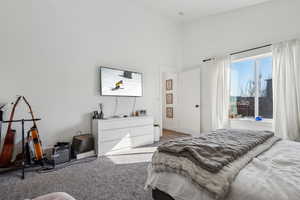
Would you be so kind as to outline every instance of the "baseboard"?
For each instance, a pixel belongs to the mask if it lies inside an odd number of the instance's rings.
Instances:
[[[178,131],[176,132],[187,134],[187,135],[198,136],[200,135],[200,132],[196,132],[188,129],[178,129]]]
[[[174,132],[181,134],[190,135],[189,133],[183,131],[177,130],[167,129],[163,128],[163,131],[167,131]]]

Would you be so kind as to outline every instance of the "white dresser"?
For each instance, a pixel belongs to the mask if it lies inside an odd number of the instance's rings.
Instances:
[[[153,117],[149,116],[145,116],[141,117],[116,118],[109,119],[99,120],[93,120],[93,127],[92,129],[95,140],[95,149],[98,156],[108,155],[113,154],[120,151],[148,144],[152,144],[154,142]]]

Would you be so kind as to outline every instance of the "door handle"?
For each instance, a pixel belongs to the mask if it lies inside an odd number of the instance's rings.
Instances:
[[[199,108],[200,106],[199,105],[195,105],[195,108]]]

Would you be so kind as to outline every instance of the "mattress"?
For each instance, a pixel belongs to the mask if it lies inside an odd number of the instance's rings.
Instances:
[[[229,194],[226,198],[226,200],[263,200],[267,199],[278,200],[300,200],[300,143],[283,140],[276,143],[272,148],[255,158],[243,169],[240,172],[233,183]],[[195,186],[182,176],[174,173],[156,173],[152,170],[150,165],[148,169],[149,176],[146,185],[151,187],[154,189],[156,188],[172,196],[176,200],[212,200],[211,196],[204,190],[202,190]]]

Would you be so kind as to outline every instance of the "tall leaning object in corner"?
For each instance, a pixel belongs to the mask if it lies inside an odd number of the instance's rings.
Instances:
[[[3,146],[1,155],[0,156],[0,167],[8,167],[10,164],[11,166],[11,162],[13,155],[16,130],[13,130],[12,127],[12,122],[11,122],[13,119],[16,107],[21,99],[22,98],[20,95],[20,98],[19,96],[14,104],[10,117],[8,127]]]
[[[2,130],[3,116],[3,112],[2,108],[6,105],[0,105],[0,146],[1,144],[2,134]]]

